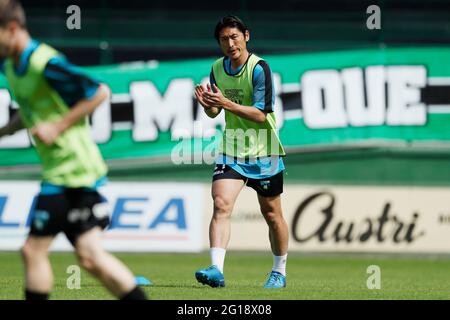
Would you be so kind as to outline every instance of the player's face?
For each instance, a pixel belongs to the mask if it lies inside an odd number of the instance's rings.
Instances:
[[[242,33],[238,28],[234,28],[226,27],[220,31],[219,38],[220,46],[224,54],[233,60],[239,60],[247,51],[246,45],[249,38],[249,32]]]
[[[13,33],[10,28],[6,27],[0,27],[0,59],[3,59],[8,57],[12,55],[14,46],[13,45],[14,41],[14,37]]]

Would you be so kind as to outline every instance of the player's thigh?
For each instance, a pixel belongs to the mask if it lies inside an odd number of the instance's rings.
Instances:
[[[30,258],[34,256],[42,256],[47,254],[52,243],[55,237],[56,236],[41,236],[29,235],[26,240],[22,248],[22,253],[25,258]]]
[[[96,226],[78,235],[75,239],[73,244],[75,249],[75,253],[81,266],[88,271],[93,272],[98,269],[99,265],[102,265],[102,261],[104,261],[106,250],[102,247],[101,242],[102,229],[100,226]]]
[[[259,205],[262,213],[267,219],[267,215],[274,216],[282,216],[281,197],[282,192],[283,194],[283,170],[277,174],[269,178],[259,180],[253,179],[248,182],[248,185],[252,187],[257,192]]]
[[[281,197],[280,195],[272,196],[263,196],[259,194],[258,195],[258,200],[262,214],[265,215],[271,214],[272,215],[282,215]]]
[[[102,229],[100,226],[96,226],[78,235],[74,241],[73,245],[78,256],[87,257],[92,257],[100,253],[104,250],[101,245],[101,241]]]
[[[222,179],[213,181],[211,190],[213,201],[223,201],[229,205],[233,206],[240,192],[245,185],[245,181],[236,179]]]

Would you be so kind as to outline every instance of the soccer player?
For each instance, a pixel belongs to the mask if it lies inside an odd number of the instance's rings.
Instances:
[[[247,43],[250,38],[249,30],[237,16],[225,16],[216,25],[214,35],[225,57],[219,59],[213,64],[209,83],[206,88],[201,85],[196,86],[195,95],[209,117],[216,117],[224,108],[226,125],[212,180],[212,194],[214,205],[214,210],[209,229],[211,266],[205,269],[200,269],[195,274],[197,280],[212,287],[221,287],[225,285],[223,268],[226,250],[230,237],[230,217],[237,197],[245,184],[257,192],[260,209],[269,227],[269,238],[273,255],[273,267],[265,284],[264,288],[282,288],[286,286],[286,266],[288,243],[288,228],[282,214],[280,195],[283,191],[283,174],[284,166],[282,158],[285,153],[277,134],[274,107],[275,98],[272,75],[268,63],[247,50]]]
[[[105,287],[115,296],[121,299],[146,300],[145,293],[135,285],[134,278],[129,269],[121,262],[101,247],[101,232],[109,223],[109,216],[105,200],[96,189],[106,180],[107,168],[98,148],[91,138],[87,118],[99,105],[109,97],[109,91],[107,87],[90,78],[68,62],[61,54],[49,46],[32,39],[27,30],[24,9],[17,0],[0,0],[0,61],[4,59],[1,68],[7,79],[11,90],[19,106],[19,110],[7,125],[0,129],[0,136],[10,135],[23,128],[27,128],[32,136],[37,153],[42,163],[43,175],[40,192],[34,209],[30,232],[21,251],[25,267],[25,298],[43,300],[48,298],[52,288],[53,276],[48,257],[49,247],[58,233],[63,231],[74,248],[80,265],[102,282]]]

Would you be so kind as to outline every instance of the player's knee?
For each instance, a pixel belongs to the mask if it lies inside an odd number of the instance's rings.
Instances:
[[[26,242],[23,247],[22,247],[20,251],[22,256],[23,260],[28,261],[32,258],[32,255],[33,251],[29,244]]]
[[[94,260],[89,257],[80,255],[79,254],[78,259],[79,263],[82,268],[91,273],[95,272],[97,268],[96,267]]]
[[[88,250],[79,249],[76,253],[80,266],[87,271],[92,273],[96,271],[97,270],[97,266],[94,254],[93,254]]]
[[[23,259],[26,261],[30,261],[34,259],[38,259],[42,257],[46,257],[47,253],[47,250],[40,250],[34,246],[28,241],[26,241],[20,251]]]
[[[215,216],[226,217],[230,215],[231,215],[231,209],[232,205],[230,201],[225,198],[221,196],[214,196],[214,214]]]
[[[273,225],[281,221],[282,217],[281,214],[279,214],[274,211],[273,211],[270,210],[263,213],[265,219],[269,225]]]

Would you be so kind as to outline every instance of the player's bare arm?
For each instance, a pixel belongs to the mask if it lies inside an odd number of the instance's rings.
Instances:
[[[207,85],[207,89],[206,89],[201,85],[200,84],[196,86],[195,91],[195,95],[197,99],[200,104],[204,108],[204,112],[211,118],[214,118],[221,112],[222,108],[221,106],[217,105],[210,104],[203,99],[203,93],[208,91],[212,91],[208,83]]]
[[[202,93],[203,99],[207,104],[214,105],[218,105],[240,117],[259,123],[263,123],[266,119],[266,113],[254,107],[243,106],[233,102],[224,96],[219,89],[214,83],[213,85],[213,90],[209,91],[205,91]]]
[[[11,135],[20,130],[24,128],[22,121],[18,113],[15,113],[12,117],[11,119],[4,127],[0,128],[0,137]]]
[[[99,87],[95,95],[90,99],[85,99],[80,101],[60,120],[56,122],[43,122],[38,124],[30,130],[32,134],[46,144],[49,145],[53,144],[59,135],[79,121],[94,112],[95,109],[105,100],[110,96],[109,89],[103,84],[99,86]]]

